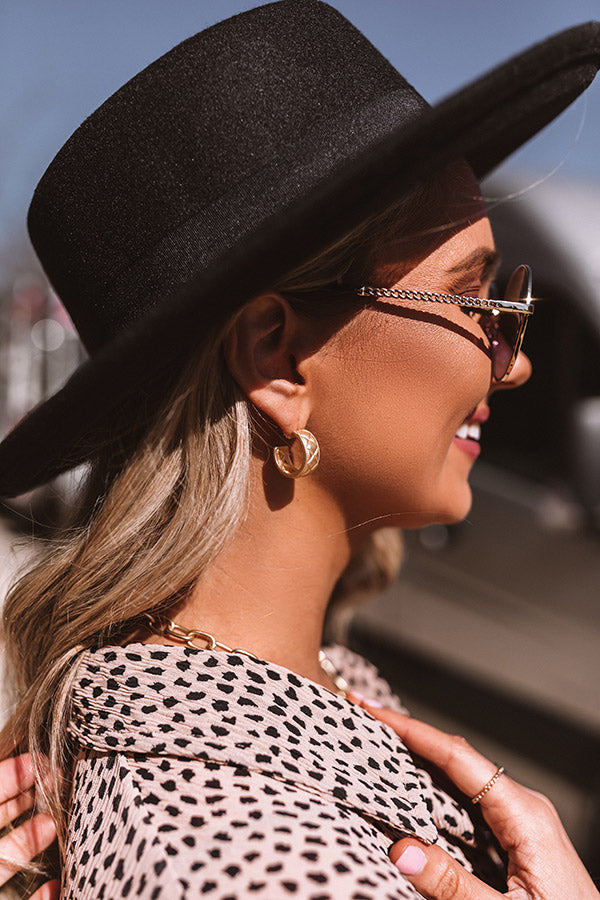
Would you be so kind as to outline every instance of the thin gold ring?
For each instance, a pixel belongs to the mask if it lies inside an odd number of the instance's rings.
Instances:
[[[473,804],[478,804],[480,801],[496,783],[505,772],[504,766],[499,767],[491,778],[475,796],[470,799]]]

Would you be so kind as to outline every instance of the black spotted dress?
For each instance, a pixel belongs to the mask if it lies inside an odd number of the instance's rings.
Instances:
[[[305,900],[380,900],[421,897],[389,860],[390,843],[408,834],[440,845],[490,883],[502,883],[503,872],[485,831],[411,756],[394,732],[354,703],[278,665],[237,655],[175,646],[132,644],[84,652],[76,670],[70,731],[75,757],[71,808],[61,897],[76,900],[220,898],[294,898]],[[355,690],[392,708],[402,707],[371,664],[342,647],[333,647],[327,653]]]

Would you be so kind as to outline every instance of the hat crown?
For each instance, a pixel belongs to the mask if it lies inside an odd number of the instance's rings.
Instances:
[[[330,171],[336,148],[331,140],[323,144],[322,132],[335,133],[338,122],[344,138],[360,144],[367,136],[353,132],[353,122],[363,108],[392,92],[405,94],[407,114],[425,102],[358,30],[333,8],[316,0],[281,0],[230,18],[182,42],[129,81],[84,122],[54,159],[40,183],[31,205],[28,223],[32,241],[49,276],[89,350],[94,351],[166,298],[217,256],[225,252],[261,219],[294,198],[288,175],[301,154],[312,159],[312,182]],[[295,190],[306,190],[306,174]]]

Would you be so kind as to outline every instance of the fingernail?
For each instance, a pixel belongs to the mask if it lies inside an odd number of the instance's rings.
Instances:
[[[374,699],[368,697],[365,701],[366,705],[375,708],[383,708],[383,704]]]
[[[423,851],[413,845],[409,845],[402,853],[396,861],[395,865],[402,874],[407,875],[415,875],[421,873],[426,863],[427,859]]]
[[[365,701],[365,698],[363,694],[353,689],[350,692],[350,696],[355,699],[361,702]]]

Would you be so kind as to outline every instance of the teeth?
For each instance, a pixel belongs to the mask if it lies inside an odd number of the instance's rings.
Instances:
[[[477,423],[472,424],[464,424],[456,431],[456,437],[463,439],[469,439],[479,441],[481,436],[481,426]]]

